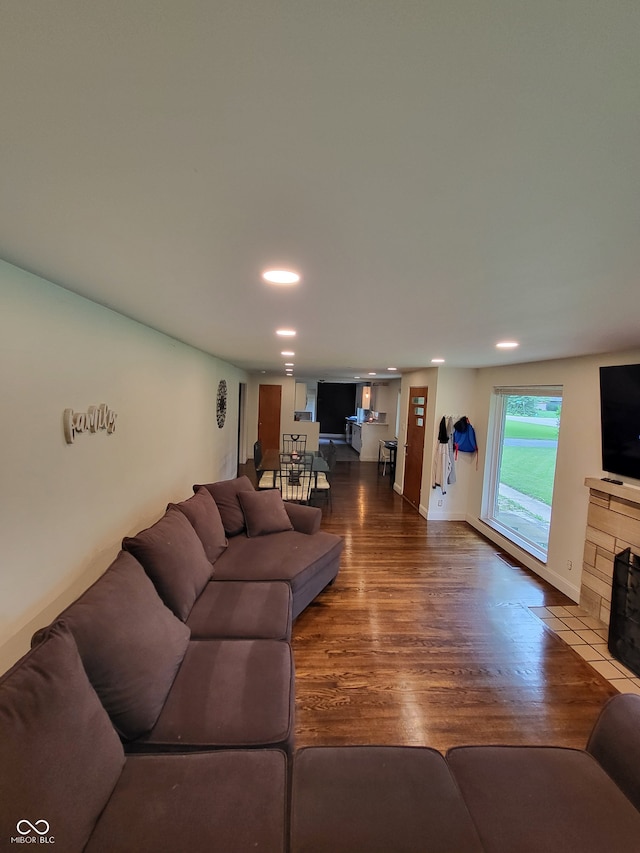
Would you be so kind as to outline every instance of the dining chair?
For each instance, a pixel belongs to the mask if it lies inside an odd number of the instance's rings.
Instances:
[[[307,434],[283,434],[283,452],[288,453],[294,452],[303,453],[306,451]]]
[[[329,445],[322,453],[327,463],[328,471],[324,472],[321,471],[316,473],[312,487],[312,497],[315,492],[325,497],[329,506],[332,507],[331,490],[331,483],[333,471],[336,462],[337,452],[337,448],[331,439]]]
[[[387,463],[391,464],[391,454],[389,449],[386,445],[387,439],[379,439],[378,464],[378,472],[380,471],[380,467],[382,464],[382,475],[385,476],[386,472]]]
[[[293,457],[291,453],[280,453],[280,467],[277,473],[277,481],[283,500],[297,503],[308,504],[310,499],[312,483],[312,460],[308,455],[297,456],[294,451]]]
[[[272,489],[276,488],[276,471],[265,471],[261,469],[261,466],[263,454],[261,442],[259,440],[254,443],[254,466],[256,471],[257,485],[258,489]]]

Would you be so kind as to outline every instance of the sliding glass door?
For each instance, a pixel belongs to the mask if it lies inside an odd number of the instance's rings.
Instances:
[[[483,520],[499,532],[542,561],[546,563],[553,500],[557,447],[562,405],[562,391],[560,387],[535,386],[523,388],[494,388],[488,459],[489,468],[483,504]]]

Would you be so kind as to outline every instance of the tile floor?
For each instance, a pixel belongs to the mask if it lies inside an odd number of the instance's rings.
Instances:
[[[577,605],[564,606],[530,607],[530,611],[561,639],[573,648],[595,669],[622,693],[635,693],[640,695],[640,680],[634,673],[612,657],[607,647],[608,627]]]

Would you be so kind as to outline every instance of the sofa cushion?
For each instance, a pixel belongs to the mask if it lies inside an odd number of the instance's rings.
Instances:
[[[184,755],[129,755],[124,771],[84,853],[117,853],[122,850],[140,853],[158,853],[162,851],[187,851],[191,853],[244,853],[256,850],[265,853],[284,853],[286,846],[287,767],[285,755],[279,750],[240,750]]]
[[[245,530],[245,518],[238,497],[238,491],[254,491],[254,487],[248,477],[244,475],[237,478],[204,485],[211,494],[220,512],[226,534],[230,537],[237,535]],[[193,485],[194,493],[201,487],[201,485]]]
[[[57,849],[81,852],[119,777],[125,761],[122,746],[105,711],[88,680],[72,636],[60,625],[49,631],[45,638],[0,679],[0,838],[9,850],[9,839],[16,837],[37,842],[54,835]],[[28,821],[39,830],[45,829],[45,836],[29,832],[26,823],[21,826],[26,832],[23,837],[17,828],[20,821]]]
[[[152,728],[162,708],[189,643],[190,630],[165,607],[145,572],[131,554],[121,552],[102,577],[61,614],[65,623],[73,634],[88,676],[118,731],[125,738],[134,738]]]
[[[207,557],[212,564],[224,551],[228,544],[219,510],[209,491],[201,487],[193,496],[177,504],[169,504],[167,509],[172,508],[180,510],[187,518],[192,525],[203,545]]]
[[[344,543],[340,537],[322,530],[312,535],[293,530],[273,534],[268,537],[250,538],[242,534],[231,539],[227,550],[216,563],[216,580],[285,580],[291,585],[293,596],[293,619],[338,575],[339,562]]]
[[[122,544],[124,549],[129,552],[141,563],[167,606],[182,620],[186,620],[196,599],[212,576],[212,566],[208,559],[201,541],[193,527],[182,512],[176,509],[169,509],[158,522],[133,537],[126,537]]]
[[[294,762],[291,819],[291,853],[354,853],[359,850],[373,853],[483,853],[481,845],[467,809],[441,754],[426,747],[349,746],[345,747],[311,747],[297,751]]]
[[[475,823],[485,850],[489,853],[539,853],[546,850],[567,853],[597,853],[637,849],[640,836],[640,814],[590,754],[583,751],[558,747],[473,746],[453,748],[447,754],[447,760]]]
[[[284,582],[217,581],[212,579],[207,585],[193,607],[186,624],[190,628],[192,639],[290,639],[292,618],[292,595],[290,585]]]
[[[284,502],[278,490],[265,490],[261,491],[242,491],[237,494],[244,516],[246,527],[246,533],[248,537],[255,537],[289,530],[293,530],[293,525],[286,511]]]
[[[638,771],[640,764],[640,745],[637,733],[640,722],[640,696],[628,693],[615,695],[603,707],[591,733],[586,750],[592,755],[632,802],[640,811],[640,775]]]
[[[152,731],[126,746],[128,751],[178,751],[246,747],[279,747],[289,751],[293,735],[294,673],[291,649],[288,643],[275,640],[236,640],[191,641],[183,662],[160,715]]]

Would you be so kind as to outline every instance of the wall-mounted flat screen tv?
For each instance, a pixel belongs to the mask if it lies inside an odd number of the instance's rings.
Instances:
[[[640,480],[640,364],[600,367],[600,385],[601,407],[602,467],[605,472]]]

